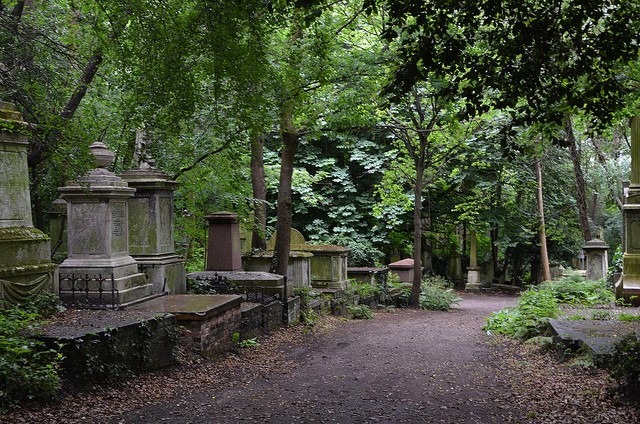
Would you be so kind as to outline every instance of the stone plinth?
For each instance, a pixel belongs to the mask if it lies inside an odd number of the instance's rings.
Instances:
[[[398,276],[401,282],[412,282],[414,277],[414,259],[410,258],[406,258],[399,261],[394,262],[388,265],[390,272]]]
[[[61,196],[67,203],[68,229],[68,257],[60,266],[61,275],[74,275],[85,274],[91,276],[97,275],[108,276],[113,275],[116,289],[121,303],[127,303],[152,295],[152,285],[146,282],[145,275],[138,271],[138,264],[129,254],[128,231],[128,199],[134,196],[135,189],[128,186],[126,182],[106,169],[114,155],[101,143],[93,143],[92,148],[98,168],[93,170],[86,176],[59,189]],[[61,287],[61,295],[70,288]]]
[[[22,116],[11,103],[0,102],[0,307],[8,307],[13,304],[21,303],[31,296],[46,291],[53,292],[57,291],[57,268],[50,260],[50,238],[33,226],[32,221],[27,160],[29,126],[23,121]]]
[[[473,268],[469,267],[467,273],[468,271],[467,278],[467,283],[465,287],[465,291],[480,291],[481,286],[480,273],[480,268]]]
[[[129,253],[140,265],[147,277],[147,281],[153,285],[153,293],[159,293],[168,292],[173,294],[184,293],[186,289],[186,274],[182,258],[175,254],[174,237],[173,193],[178,184],[170,179],[165,173],[152,169],[138,169],[123,172],[121,176],[128,186],[136,189],[134,196],[128,200]]]
[[[586,243],[586,244],[583,248],[586,258],[586,279],[595,281],[604,278],[606,278],[608,269],[608,256],[607,254],[609,246],[602,240],[598,239],[593,239]]]
[[[238,271],[242,270],[240,234],[237,214],[223,211],[205,216],[209,226],[208,231],[208,242],[206,270],[211,271]]]
[[[290,285],[294,288],[311,287],[311,263],[313,254],[309,252],[290,251],[287,278],[288,285]],[[268,272],[273,256],[273,251],[267,251],[265,252],[257,252],[243,257],[243,266],[246,271],[253,271]]]
[[[346,247],[334,245],[291,244],[291,250],[314,254],[311,260],[311,283],[314,288],[330,288],[345,289],[347,284],[347,259],[350,249]]]
[[[623,240],[624,247],[622,276],[615,285],[617,297],[624,297],[627,301],[632,300],[637,304],[640,297],[640,114],[631,120],[631,173],[629,186],[625,190],[626,199],[623,208],[623,229],[624,233]]]

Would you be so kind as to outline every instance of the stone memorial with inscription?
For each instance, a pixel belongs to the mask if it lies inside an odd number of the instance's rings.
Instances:
[[[57,292],[57,266],[50,261],[50,238],[34,227],[32,221],[27,158],[29,126],[11,103],[0,102],[0,307],[6,308],[13,304],[21,303],[31,296],[43,292]]]
[[[635,299],[636,304],[640,294],[640,114],[631,120],[631,168],[630,183],[628,189],[625,203],[623,206],[623,225],[624,233],[623,240],[624,246],[622,277],[616,284],[616,295],[624,298],[628,300]]]
[[[161,171],[154,169],[146,161],[142,161],[138,169],[125,171],[120,175],[128,184],[128,186],[136,189],[134,197],[128,200],[129,208],[128,220],[129,228],[129,253],[141,266],[147,276],[147,281],[153,284],[153,293],[162,293],[166,292],[174,294],[186,293],[186,274],[182,257],[175,254],[174,237],[173,193],[178,184]]]
[[[97,142],[91,145],[97,168],[92,170],[89,174],[59,189],[61,196],[67,203],[68,237],[68,258],[60,265],[61,283],[60,291],[61,297],[78,288],[65,285],[70,282],[69,275],[85,275],[91,278],[100,276],[106,279],[105,284],[110,285],[113,275],[113,287],[117,294],[117,303],[121,305],[140,300],[152,294],[152,285],[147,282],[144,274],[139,271],[137,262],[129,255],[128,222],[128,200],[134,196],[135,189],[128,186],[124,180],[106,169],[113,160],[114,155],[103,143]],[[100,286],[87,289],[97,296],[104,290],[110,290],[111,286],[105,287]]]

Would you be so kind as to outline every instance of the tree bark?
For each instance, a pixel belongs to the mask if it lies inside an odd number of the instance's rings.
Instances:
[[[283,141],[283,150],[281,160],[281,166],[278,197],[277,204],[277,216],[276,239],[273,257],[269,272],[287,276],[290,247],[292,219],[292,179],[294,160],[299,140],[299,136],[293,124],[293,117],[290,105],[285,105],[281,115],[281,129]]]
[[[551,280],[550,268],[547,248],[544,211],[542,175],[542,169],[541,160],[537,159],[535,162],[535,166],[537,182],[537,202],[539,218],[539,233],[540,251],[543,281],[547,281]]]
[[[414,271],[411,294],[409,303],[411,307],[419,307],[419,303],[422,279],[422,224],[421,216],[422,206],[422,200],[423,184],[425,165],[422,155],[418,154],[414,160],[416,171],[416,180],[414,190],[414,207],[413,224],[414,228],[413,247]]]
[[[28,163],[29,167],[34,167],[43,162],[46,158],[46,153],[57,144],[62,136],[61,126],[66,122],[72,118],[84,97],[89,86],[93,80],[103,59],[102,51],[99,48],[92,56],[87,63],[78,84],[69,100],[60,114],[60,118],[61,122],[52,129],[45,137],[45,143],[39,142],[28,155]]]
[[[263,147],[264,143],[264,136],[261,134],[255,134],[251,140],[251,169],[252,187],[254,202],[254,219],[252,235],[252,248],[258,250],[266,250],[266,241],[265,237],[267,216],[266,193]]]
[[[575,138],[571,117],[569,115],[565,120],[565,131],[569,148],[570,155],[573,165],[576,182],[576,199],[580,224],[583,238],[585,242],[591,240],[591,235],[588,216],[588,212],[586,194],[586,184],[581,165],[581,153],[577,146],[577,142]]]

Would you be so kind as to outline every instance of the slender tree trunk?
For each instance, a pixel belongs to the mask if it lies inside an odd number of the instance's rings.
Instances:
[[[547,248],[544,211],[542,175],[542,169],[541,160],[537,159],[535,162],[535,166],[537,181],[537,201],[539,218],[540,222],[539,227],[540,256],[541,256],[542,274],[543,281],[547,281],[551,280],[550,268]]]
[[[69,100],[60,114],[60,118],[61,122],[57,125],[46,135],[44,143],[38,143],[32,151],[28,155],[28,163],[30,167],[35,167],[45,160],[47,152],[56,145],[62,136],[61,126],[66,122],[72,118],[84,97],[89,86],[97,73],[99,67],[103,60],[103,56],[101,50],[97,50],[88,61],[78,84]]]
[[[421,215],[422,207],[422,196],[425,164],[420,155],[417,155],[417,160],[414,161],[416,169],[416,179],[414,191],[414,209],[413,224],[414,228],[413,247],[414,271],[410,301],[410,307],[418,307],[421,289],[422,277],[422,225]]]
[[[581,230],[585,242],[591,240],[591,235],[588,216],[588,212],[586,194],[586,184],[581,165],[581,153],[577,146],[577,142],[575,138],[571,117],[567,117],[565,120],[565,129],[570,155],[573,165],[576,182],[576,199]]]
[[[270,272],[286,276],[288,267],[291,234],[292,218],[292,179],[294,160],[299,140],[299,136],[293,124],[293,116],[289,105],[286,105],[282,111],[281,122],[281,127],[283,142],[283,151],[281,159],[281,167],[277,205],[277,213],[276,240],[273,258],[270,268]]]
[[[266,250],[266,242],[265,237],[267,216],[266,195],[266,191],[263,148],[264,138],[262,134],[255,134],[251,140],[251,168],[252,186],[254,201],[254,219],[252,235],[252,245],[253,249],[262,250]]]

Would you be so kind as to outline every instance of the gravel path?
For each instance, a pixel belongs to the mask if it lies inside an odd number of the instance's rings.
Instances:
[[[315,337],[308,346],[297,346],[284,356],[293,363],[274,375],[266,376],[244,375],[239,383],[219,391],[204,390],[176,400],[126,413],[113,421],[120,423],[155,423],[164,419],[177,423],[225,423],[248,422],[280,423],[289,422],[312,423],[511,423],[519,411],[512,410],[502,395],[510,390],[481,329],[485,318],[490,312],[514,304],[513,298],[466,295],[460,307],[450,312],[437,312],[404,310],[393,313],[379,313],[372,321],[351,321],[325,334]]]
[[[612,389],[615,385],[603,371],[571,367],[554,353],[545,353],[534,347],[489,337],[480,330],[490,312],[516,304],[515,297],[464,294],[462,304],[450,312],[399,310],[392,313],[379,312],[372,321],[350,321],[332,317],[324,318],[310,335],[304,326],[284,329],[260,340],[262,345],[212,360],[183,354],[180,366],[140,376],[116,386],[97,386],[92,390],[64,397],[53,403],[35,406],[0,417],[0,423],[22,424],[27,423],[193,423],[449,423],[454,424],[489,423],[566,424],[636,424],[640,422],[638,410]]]

